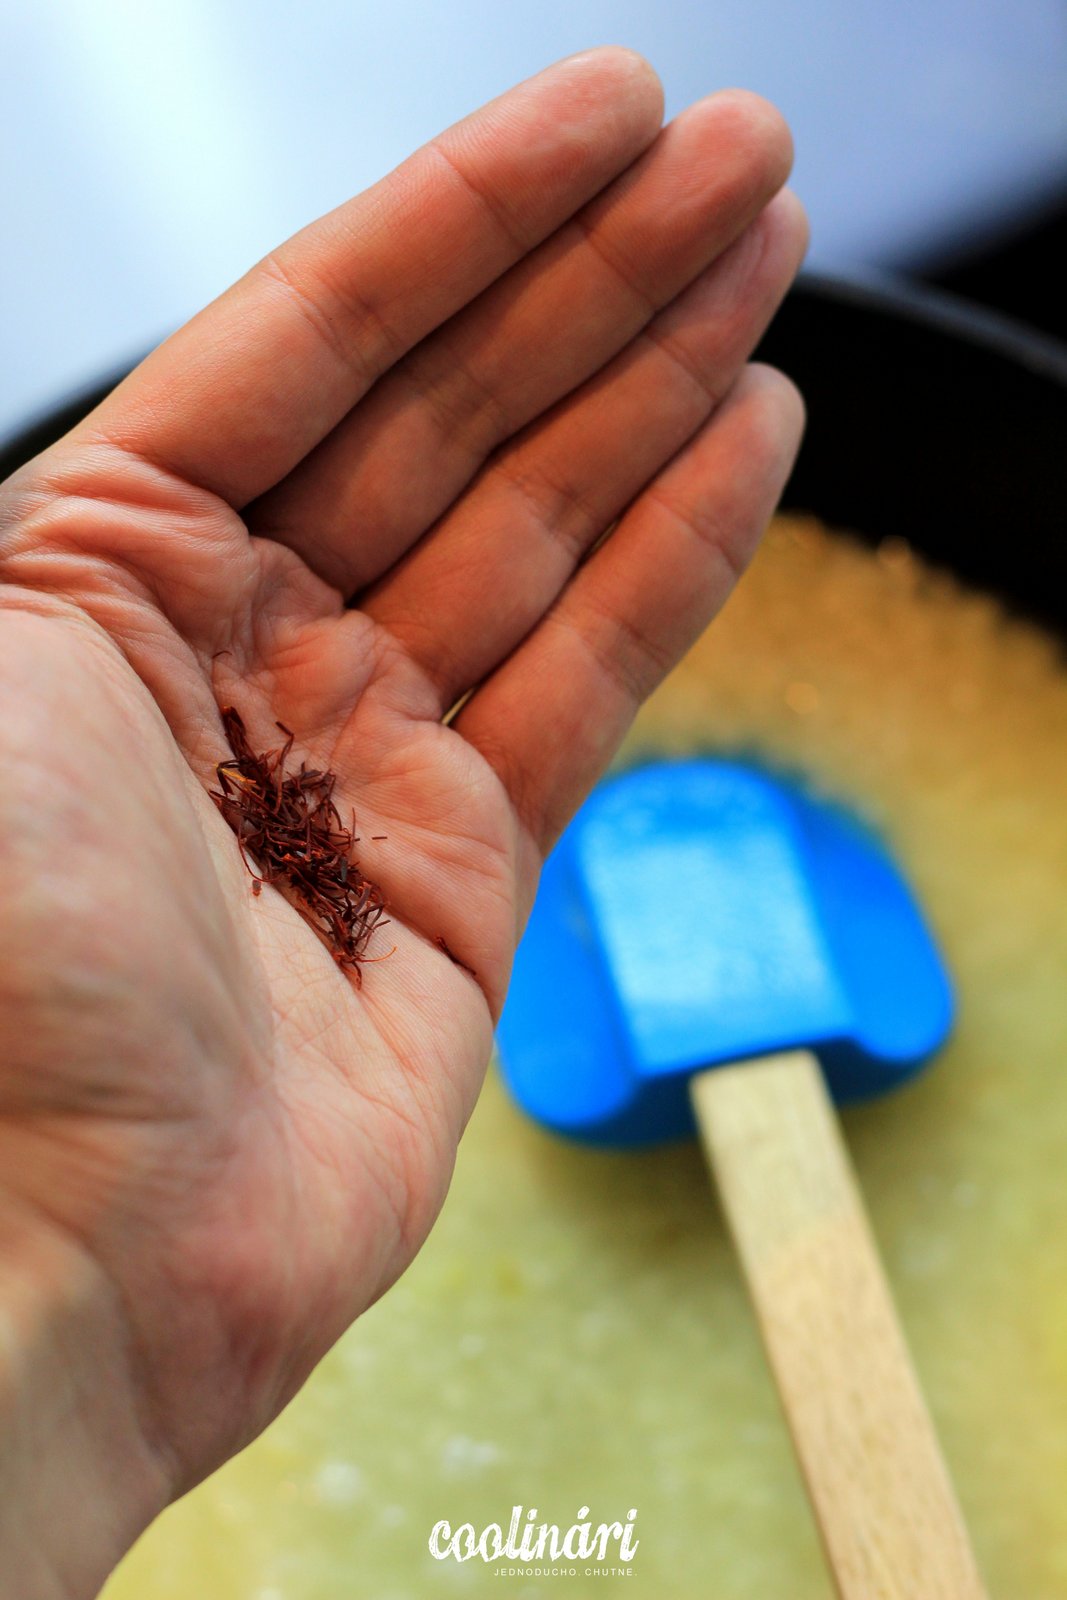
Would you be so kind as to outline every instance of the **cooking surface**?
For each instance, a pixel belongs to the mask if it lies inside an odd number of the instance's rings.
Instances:
[[[1063,974],[1067,967],[1067,675],[1056,644],[888,543],[876,553],[798,519],[779,519],[728,609],[643,711],[623,756],[697,749],[753,755],[796,771],[862,810],[883,832],[919,895],[958,984],[962,1012],[954,1040],[927,1074],[891,1098],[845,1112],[845,1126],[900,1309],[992,1594],[998,1600],[1051,1600],[1067,1591],[1067,1188],[1062,1179],[1067,1138],[1067,1026]],[[355,1325],[268,1434],[159,1520],[111,1581],[105,1600],[394,1600],[460,1595],[603,1594],[613,1580],[501,1578],[481,1562],[434,1562],[426,1543],[436,1521],[506,1524],[515,1503],[567,1528],[588,1505],[592,1521],[622,1519],[636,1506],[638,1546],[627,1596],[706,1597],[711,1572],[717,1600],[829,1600],[830,1589],[734,1263],[695,1142],[626,1156],[567,1145],[533,1127],[509,1103],[493,1068],[461,1148],[454,1182],[439,1223],[411,1271]]]

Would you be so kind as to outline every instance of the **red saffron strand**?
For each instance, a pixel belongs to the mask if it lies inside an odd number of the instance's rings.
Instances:
[[[242,717],[233,706],[224,706],[220,712],[233,757],[216,765],[220,788],[209,792],[236,838],[256,896],[264,884],[279,885],[330,950],[339,965],[352,970],[357,984],[361,983],[360,965],[375,959],[365,954],[372,933],[388,923],[381,889],[364,875],[350,853],[357,842],[354,814],[351,829],[344,828],[333,797],[337,774],[308,768],[304,762],[297,773],[287,773],[285,767],[294,742],[293,732],[280,723],[276,724],[286,740],[278,748],[257,755],[250,746]]]

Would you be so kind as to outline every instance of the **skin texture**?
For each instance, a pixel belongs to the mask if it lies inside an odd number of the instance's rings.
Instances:
[[[0,488],[0,1358],[0,1430],[10,1447],[0,1480],[0,1546],[25,1598],[90,1594],[148,1519],[265,1427],[344,1328],[405,1270],[437,1215],[485,1068],[511,965],[545,853],[610,759],[639,704],[716,613],[746,562],[789,474],[803,409],[786,378],[745,361],[798,267],[807,240],[802,210],[787,190],[790,136],[772,106],[739,90],[712,95],[661,130],[662,92],[646,62],[615,47],[566,59],[450,129],[376,186],[294,237],[158,349],[79,427]],[[227,750],[217,708],[237,704],[256,749],[280,743],[275,718],[295,730],[294,760],[337,771],[341,814],[355,810],[361,867],[383,887],[391,912],[358,988],[278,891],[254,898],[234,840],[206,793]],[[80,1465],[99,1488],[91,1517],[68,1488]],[[43,1549],[34,1527],[59,1510],[70,1536]]]

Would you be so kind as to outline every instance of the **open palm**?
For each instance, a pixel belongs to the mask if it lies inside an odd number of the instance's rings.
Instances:
[[[546,851],[610,759],[638,704],[716,612],[772,509],[800,436],[800,404],[786,379],[745,363],[804,250],[804,218],[788,191],[789,134],[765,102],[734,91],[697,104],[660,133],[660,87],[639,58],[611,48],[564,61],[448,131],[377,186],[292,239],[154,353],[79,427],[0,490],[0,761],[0,914],[0,1173],[11,1207],[105,1276],[125,1335],[117,1364],[160,1503],[194,1481],[268,1422],[340,1331],[402,1272],[434,1221],[482,1078],[513,957]],[[359,986],[275,889],[254,897],[233,836],[207,794],[227,747],[218,708],[235,704],[257,749],[278,745],[277,720],[295,732],[293,759],[336,771],[341,814],[355,811],[360,866],[384,890],[391,924],[374,934]]]

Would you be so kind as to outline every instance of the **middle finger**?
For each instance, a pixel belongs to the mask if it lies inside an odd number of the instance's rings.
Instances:
[[[697,103],[671,122],[645,155],[537,250],[400,361],[287,479],[245,512],[251,531],[294,547],[319,575],[349,596],[384,574],[461,493],[495,447],[599,369],[738,237],[786,179],[793,154],[789,132],[777,110],[756,95],[730,89]]]

